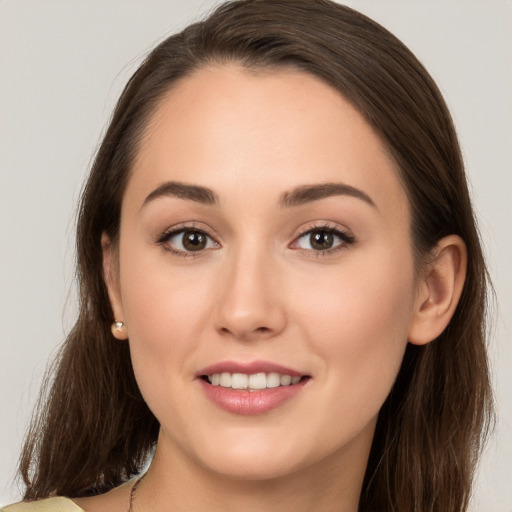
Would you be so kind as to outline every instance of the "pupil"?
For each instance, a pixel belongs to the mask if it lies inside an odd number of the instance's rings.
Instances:
[[[193,232],[189,231],[184,233],[183,241],[183,245],[187,250],[192,251],[197,251],[205,248],[206,244],[206,237],[203,233],[199,232]]]
[[[330,249],[333,244],[333,234],[329,232],[325,231],[318,231],[310,234],[310,242],[313,249],[319,250],[323,250]]]

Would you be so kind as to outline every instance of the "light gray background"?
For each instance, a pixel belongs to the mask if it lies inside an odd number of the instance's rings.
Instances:
[[[47,361],[71,325],[74,317],[73,264],[74,211],[82,181],[117,96],[145,52],[164,36],[182,27],[217,2],[212,0],[0,0],[0,458],[0,506],[20,498],[13,477],[21,442]],[[444,92],[458,128],[499,304],[494,335],[490,349],[499,415],[498,427],[484,457],[477,482],[472,510],[486,512],[512,512],[512,379],[512,345],[510,339],[512,324],[512,157],[512,2],[508,0],[385,0],[362,0],[347,2],[382,23],[404,41],[425,64]]]

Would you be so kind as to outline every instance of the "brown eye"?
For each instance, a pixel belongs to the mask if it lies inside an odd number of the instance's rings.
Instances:
[[[185,231],[182,236],[182,243],[184,248],[189,251],[198,251],[206,248],[207,242],[208,241],[207,237],[204,233],[196,231]]]
[[[159,241],[171,251],[182,254],[194,252],[199,252],[204,250],[218,247],[218,244],[208,235],[202,231],[194,229],[179,229],[181,230],[174,231],[162,237]]]
[[[309,242],[312,249],[321,251],[331,249],[333,246],[334,240],[334,236],[332,232],[322,231],[314,231],[309,234]]]
[[[301,235],[294,243],[294,247],[322,254],[323,253],[330,253],[342,248],[355,242],[352,235],[344,232],[338,229],[330,228],[317,228],[308,231]]]

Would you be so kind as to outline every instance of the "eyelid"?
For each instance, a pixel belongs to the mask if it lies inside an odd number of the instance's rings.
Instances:
[[[355,237],[349,229],[336,223],[329,221],[317,221],[312,224],[303,226],[299,229],[288,247],[294,250],[298,250],[311,256],[319,257],[333,254],[340,250],[347,248],[356,242]],[[156,243],[163,246],[168,251],[177,256],[190,258],[199,257],[209,250],[220,248],[219,237],[214,234],[210,228],[202,223],[192,221],[177,224],[166,229],[156,237]],[[187,231],[200,232],[209,238],[215,245],[215,247],[206,247],[197,251],[190,251],[178,249],[166,244],[172,237]],[[331,233],[339,238],[342,242],[331,248],[323,250],[307,249],[297,246],[299,240],[303,237],[316,231],[323,231]]]
[[[356,240],[352,232],[347,228],[338,224],[326,221],[319,222],[316,222],[312,225],[304,226],[300,228],[298,233],[294,237],[292,243],[288,246],[293,249],[301,251],[308,254],[309,256],[314,255],[315,257],[326,256],[330,255],[347,248],[354,244]],[[296,246],[299,240],[306,235],[307,235],[316,231],[323,231],[331,233],[341,239],[343,242],[329,249],[323,250],[306,249]]]
[[[204,233],[213,239],[218,243],[219,237],[213,229],[206,225],[201,222],[194,221],[185,222],[181,222],[175,225],[170,226],[165,229],[157,234],[155,238],[157,243],[161,240],[167,238],[171,234],[186,230],[203,232]]]
[[[157,244],[163,246],[164,250],[165,250],[176,256],[189,258],[193,258],[201,256],[208,250],[219,248],[220,244],[216,235],[212,234],[211,229],[201,223],[192,221],[182,223],[169,227],[157,236],[156,241]],[[166,244],[171,238],[186,231],[198,232],[203,234],[209,238],[217,247],[210,247],[195,251],[186,251],[178,249]]]

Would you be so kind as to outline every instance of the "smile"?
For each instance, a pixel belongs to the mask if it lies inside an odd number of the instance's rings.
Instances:
[[[245,363],[230,361],[219,362],[201,370],[195,375],[205,397],[219,408],[236,415],[256,415],[266,413],[283,405],[302,393],[313,377],[297,370],[271,362],[259,360]]]
[[[211,385],[240,390],[256,391],[284,386],[294,385],[300,382],[302,378],[301,376],[293,376],[285,374],[280,374],[275,372],[267,373],[261,372],[252,374],[221,372],[223,373],[216,373],[205,376],[206,379]]]

